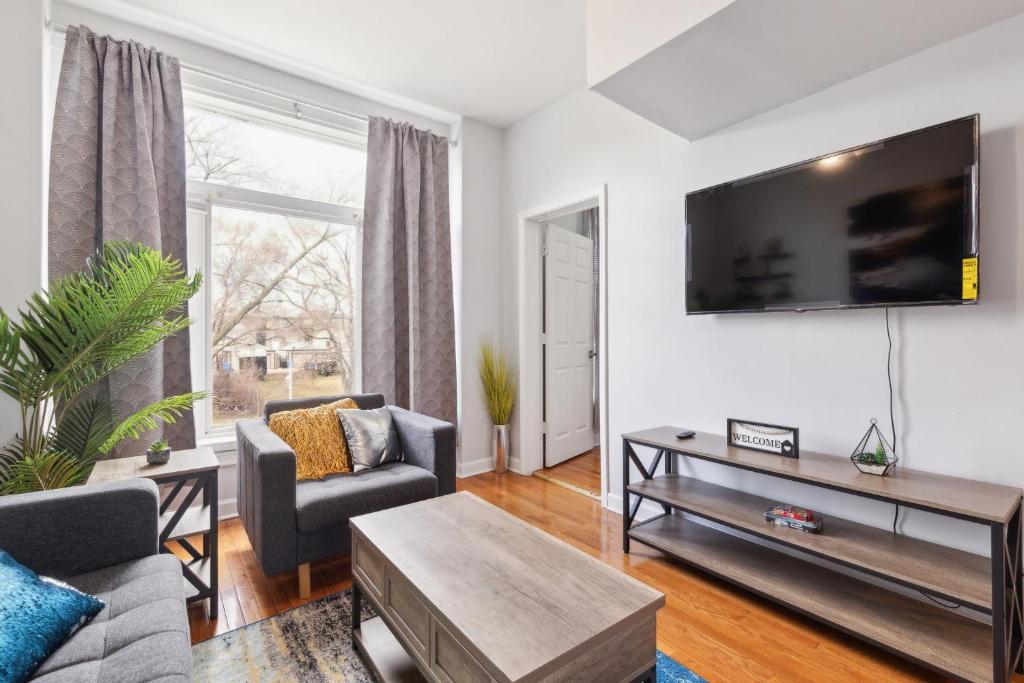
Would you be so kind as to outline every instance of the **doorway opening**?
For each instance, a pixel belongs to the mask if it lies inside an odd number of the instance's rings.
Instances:
[[[601,499],[601,469],[600,349],[600,209],[596,198],[570,212],[552,217],[542,224],[543,237],[541,279],[542,305],[542,333],[543,439],[542,468],[535,475],[597,500]]]
[[[511,470],[523,475],[536,475],[600,500],[603,506],[608,506],[609,484],[608,261],[607,190],[603,185],[520,213],[517,234],[517,363],[519,376],[517,408],[513,416]]]

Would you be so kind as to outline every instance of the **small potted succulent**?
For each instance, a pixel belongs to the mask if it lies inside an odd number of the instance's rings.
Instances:
[[[878,429],[876,420],[872,419],[869,427],[849,458],[861,472],[879,476],[884,476],[890,474],[898,459],[893,448]]]
[[[148,464],[153,465],[159,465],[166,464],[169,460],[171,454],[171,450],[167,441],[163,439],[159,439],[150,445],[146,452],[146,459]]]
[[[862,452],[854,455],[854,461],[860,470],[872,474],[884,474],[884,470],[889,464],[886,455],[884,447],[880,442],[873,452]]]

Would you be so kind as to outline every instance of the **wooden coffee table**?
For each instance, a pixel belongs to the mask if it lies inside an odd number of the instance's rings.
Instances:
[[[501,682],[524,681],[654,681],[656,657],[656,612],[665,602],[663,594],[514,517],[465,491],[352,519],[353,642],[377,677],[384,681]],[[360,623],[361,598],[368,598],[380,616]]]

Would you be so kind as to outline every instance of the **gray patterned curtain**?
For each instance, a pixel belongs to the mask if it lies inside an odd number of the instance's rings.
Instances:
[[[362,363],[363,391],[383,393],[387,402],[454,423],[456,419],[456,381],[453,298],[449,220],[448,139],[409,126],[378,118],[370,118],[369,127],[363,237],[362,280]]]
[[[107,240],[129,240],[149,245],[186,263],[186,172],[183,105],[179,61],[133,42],[98,36],[83,27],[70,27],[67,32],[54,113],[49,186],[49,275],[51,279],[82,269],[87,257]],[[97,390],[110,392],[116,413],[126,415],[158,399],[191,391],[188,336],[187,329],[109,378],[108,384]],[[164,426],[163,435],[175,449],[195,446],[195,433],[191,413],[186,413],[176,424]],[[125,443],[117,455],[135,455],[145,450],[144,441]]]

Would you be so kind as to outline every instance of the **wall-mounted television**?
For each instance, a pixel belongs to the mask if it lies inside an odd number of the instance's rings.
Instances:
[[[978,115],[973,115],[690,193],[686,197],[686,313],[697,314],[977,303],[979,166]]]

